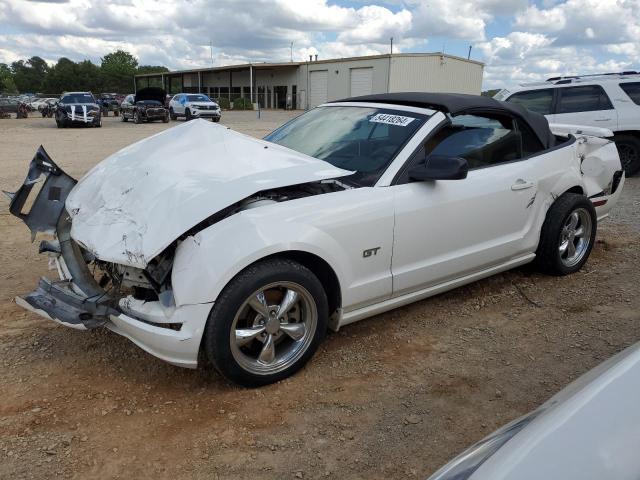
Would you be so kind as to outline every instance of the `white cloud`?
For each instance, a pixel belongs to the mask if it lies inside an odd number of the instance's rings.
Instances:
[[[568,75],[584,74],[628,70],[632,64],[628,59],[619,60],[611,59],[604,61],[600,61],[586,48],[575,46],[554,46],[555,38],[540,33],[518,32],[512,32],[505,37],[498,37],[478,45],[487,61],[484,80],[486,88],[500,88],[522,83],[540,81],[550,77]]]
[[[352,0],[346,5],[340,5],[341,0],[67,0],[26,1],[22,0],[0,0],[0,24],[4,27],[0,36],[0,63],[38,55],[53,63],[63,55],[75,60],[96,60],[119,47],[137,55],[141,64],[162,64],[174,69],[210,65],[210,42],[215,65],[268,61],[287,61],[292,41],[294,60],[306,60],[309,54],[318,54],[320,58],[356,56],[389,52],[389,37],[394,37],[394,51],[424,50],[427,42],[438,50],[442,42],[465,46],[466,41],[473,44],[475,57],[486,62],[485,87],[501,86],[563,74],[634,68],[633,62],[640,62],[640,0],[541,0],[438,0]]]
[[[553,5],[548,8],[540,8],[534,5],[515,16],[515,27],[536,32],[556,34],[556,43],[562,45],[569,45],[584,42],[596,44],[637,41],[640,30],[640,0],[568,0],[563,3]]]
[[[524,9],[528,4],[527,0],[431,0],[427,2],[422,0],[409,0],[413,8],[414,28],[412,33],[417,36],[438,36],[475,41],[481,41],[485,39],[487,25],[498,15],[512,15]]]
[[[162,63],[172,68],[192,67],[210,63],[209,44],[213,45],[215,62],[234,63],[252,61],[270,61],[287,60],[290,55],[290,43],[294,42],[295,60],[305,59],[308,52],[314,50],[326,58],[340,52],[342,57],[351,52],[379,53],[388,51],[388,38],[393,36],[398,47],[415,43],[405,38],[412,25],[412,13],[404,8],[394,12],[385,6],[365,5],[359,8],[339,6],[324,0],[215,0],[119,0],[115,1],[85,0],[70,0],[65,4],[27,2],[20,0],[3,0],[0,4],[0,23],[10,23],[17,32],[3,35],[0,40],[0,61],[13,61],[17,57],[41,56],[52,61],[63,55],[73,59],[91,58],[96,61],[114,48],[124,48],[139,56],[141,63],[150,64]]]

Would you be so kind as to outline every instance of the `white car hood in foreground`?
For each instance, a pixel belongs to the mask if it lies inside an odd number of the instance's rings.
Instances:
[[[200,120],[195,120],[170,129],[129,146],[104,160],[83,177],[70,193],[66,201],[66,207],[72,218],[71,236],[100,259],[141,268],[179,236],[216,212],[257,192],[268,189],[345,176],[352,172],[337,168],[328,163],[277,145],[235,132],[217,124]]]

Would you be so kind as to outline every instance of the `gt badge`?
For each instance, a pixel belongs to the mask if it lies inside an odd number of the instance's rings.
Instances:
[[[363,251],[363,258],[366,258],[377,255],[377,254],[381,247],[374,247],[376,248],[367,249]]]

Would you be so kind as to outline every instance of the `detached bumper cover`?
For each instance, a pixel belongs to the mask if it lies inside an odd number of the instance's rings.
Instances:
[[[110,304],[111,299],[97,283],[89,271],[82,251],[70,236],[71,223],[65,208],[65,201],[69,193],[77,182],[53,162],[44,149],[40,147],[30,164],[27,177],[17,192],[8,194],[11,199],[9,211],[25,222],[31,231],[33,241],[38,232],[56,235],[59,246],[56,260],[62,281],[57,283],[42,277],[37,290],[16,300],[23,306],[29,305],[33,311],[46,313],[48,317],[67,325],[79,328],[95,328],[105,324],[110,314],[118,312]],[[40,183],[44,177],[41,189],[28,212],[24,212],[26,204],[35,186]],[[40,247],[40,252],[52,250],[50,242],[43,242]]]
[[[70,327],[80,329],[89,329],[103,326],[109,318],[109,315],[117,313],[107,302],[108,297],[104,296],[93,299],[74,293],[71,281],[54,282],[42,277],[36,290],[26,295],[16,298],[16,303],[40,315]]]

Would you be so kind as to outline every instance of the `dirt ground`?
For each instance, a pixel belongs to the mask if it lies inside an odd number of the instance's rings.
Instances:
[[[620,204],[612,218],[600,225],[596,247],[584,269],[571,277],[552,278],[521,268],[364,321],[331,334],[307,367],[293,378],[265,388],[248,390],[227,383],[212,371],[193,371],[172,367],[143,352],[127,340],[105,330],[79,332],[51,323],[17,307],[11,299],[34,288],[39,277],[48,273],[25,225],[8,213],[6,198],[0,204],[0,478],[245,479],[330,478],[338,479],[423,478],[460,451],[508,421],[532,409],[588,369],[640,339],[640,297],[637,290],[640,279],[640,178],[628,179]],[[15,190],[24,178],[29,161],[40,143],[67,172],[77,177],[107,155],[143,137],[176,124],[131,125],[109,117],[101,129],[56,129],[53,119],[0,120],[0,189]],[[266,112],[259,121],[254,112],[227,113],[222,117],[225,125],[259,137],[290,117],[286,112]]]

